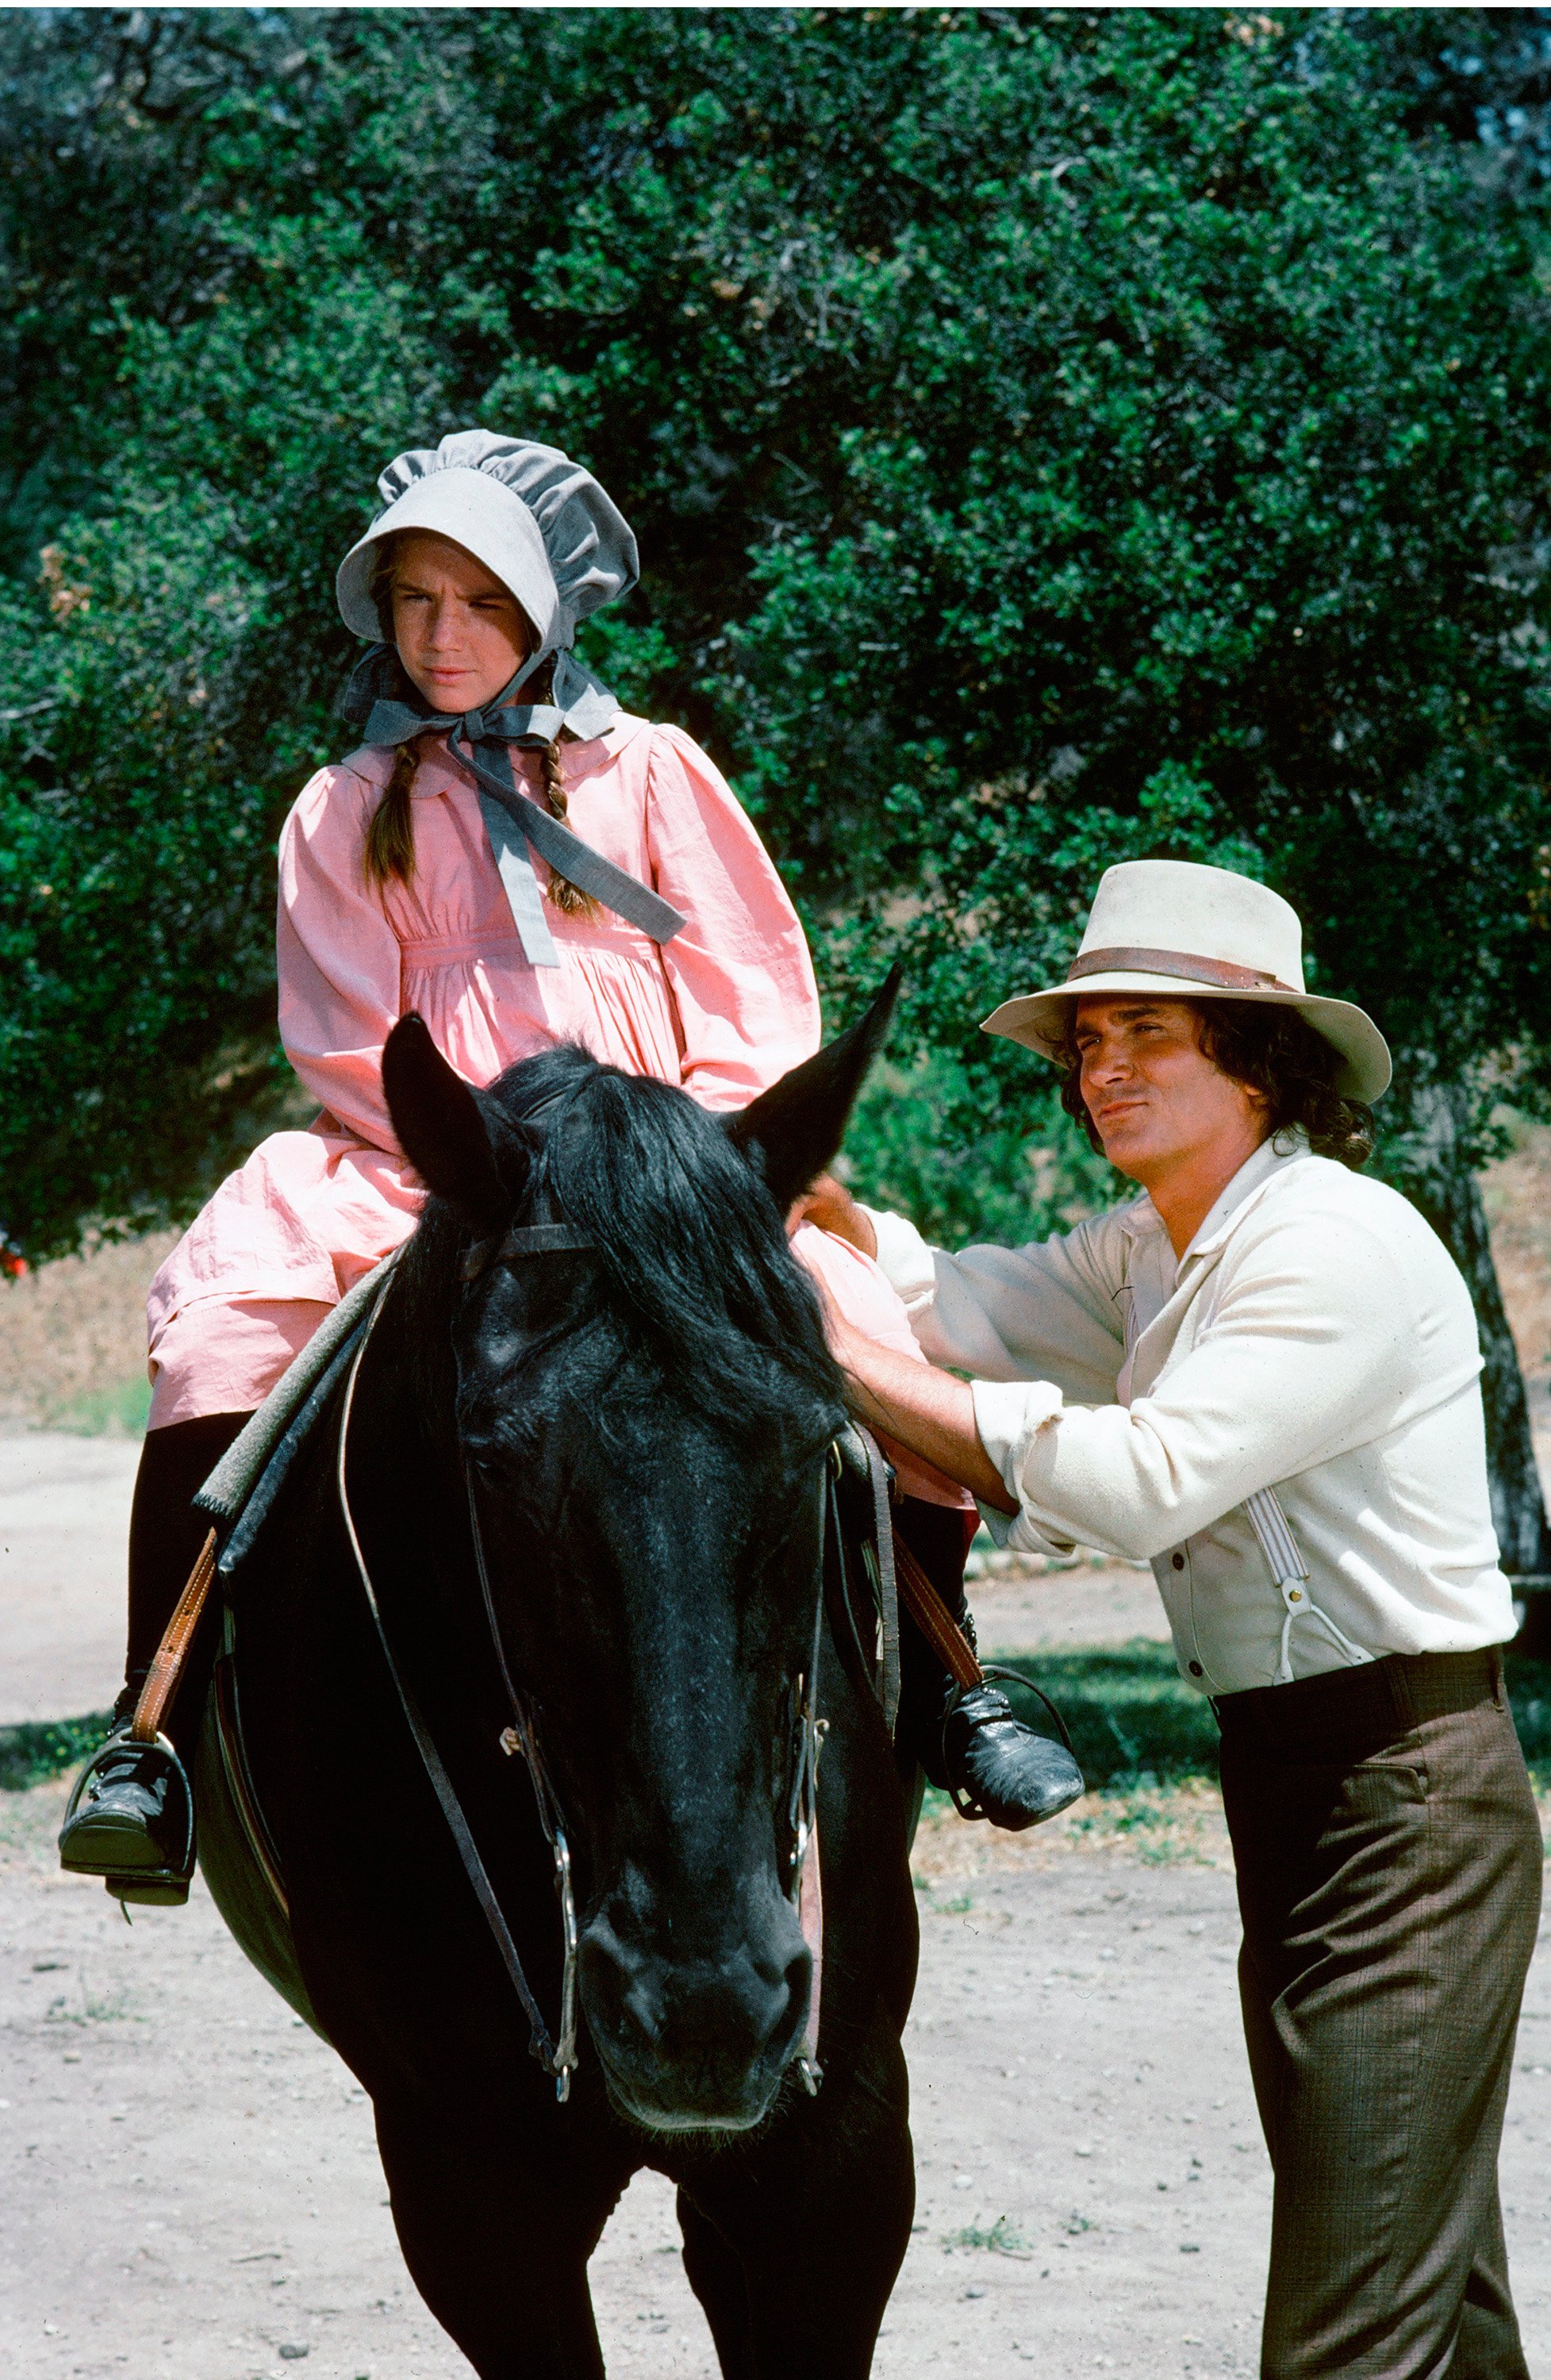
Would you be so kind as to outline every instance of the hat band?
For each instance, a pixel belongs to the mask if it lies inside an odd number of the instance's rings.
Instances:
[[[1138,972],[1210,983],[1222,988],[1246,990],[1268,989],[1298,993],[1302,988],[1285,983],[1274,974],[1205,956],[1144,947],[1116,947],[1082,953],[1068,967],[1068,982],[1098,973]]]

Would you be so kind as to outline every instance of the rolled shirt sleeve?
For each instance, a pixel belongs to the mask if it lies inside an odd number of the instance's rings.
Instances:
[[[1413,1360],[1420,1327],[1408,1274],[1378,1232],[1330,1210],[1287,1217],[1230,1245],[1212,1287],[1211,1310],[1191,1344],[1131,1404],[1088,1409],[1054,1396],[1049,1385],[976,1380],[973,1394],[981,1441],[1021,1508],[1006,1541],[1043,1551],[1084,1543],[1130,1559],[1150,1560],[1217,1522],[1249,1495],[1336,1458],[1472,1386],[1479,1360],[1462,1360],[1424,1378]]]
[[[1124,1352],[1122,1217],[1101,1217],[1070,1233],[1012,1250],[980,1245],[953,1255],[930,1247],[905,1217],[866,1209],[878,1238],[878,1263],[905,1305],[919,1345],[934,1363],[995,1382],[1050,1381],[1072,1401],[1097,1404],[1112,1401]]]

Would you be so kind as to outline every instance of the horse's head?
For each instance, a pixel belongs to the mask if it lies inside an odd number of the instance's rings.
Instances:
[[[786,1245],[785,1210],[831,1159],[893,1002],[892,980],[867,1017],[733,1119],[712,1118],[679,1089],[621,1073],[570,1047],[523,1062],[483,1093],[469,1089],[441,1059],[418,1018],[401,1021],[388,1042],[383,1073],[400,1141],[434,1194],[413,1260],[443,1277],[454,1305],[455,1421],[503,1654],[551,1774],[576,1863],[581,1905],[580,1991],[588,2028],[618,2105],[654,2130],[742,2129],[761,2119],[802,2037],[811,1969],[793,1897],[792,1796],[802,1683],[812,1670],[821,1564],[825,1453],[842,1418],[842,1382],[825,1346],[818,1301]],[[539,1221],[564,1223],[585,1246],[504,1248],[507,1233]]]

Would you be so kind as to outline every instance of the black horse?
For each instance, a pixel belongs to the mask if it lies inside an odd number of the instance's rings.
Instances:
[[[503,1664],[542,1756],[570,1843],[579,1934],[580,2052],[567,2101],[530,2053],[529,2026],[437,1803],[375,1633],[339,1495],[339,1401],[307,1442],[235,1584],[236,1669],[254,1783],[283,1872],[296,1952],[317,2022],[370,2094],[398,2236],[421,2294],[484,2380],[576,2380],[601,2373],[587,2262],[630,2175],[650,2166],[676,2182],[685,2265],[728,2375],[864,2375],[909,2232],[915,2192],[902,2046],[917,1952],[904,1793],[866,1677],[819,1613],[826,1467],[844,1407],[815,1297],[786,1247],[785,1208],[830,1160],[882,1027],[888,1002],[732,1121],[712,1119],[683,1093],[563,1049],[524,1062],[479,1094],[454,1076],[414,1017],[394,1028],[383,1068],[395,1130],[434,1195],[393,1275],[351,1390],[345,1487],[388,1640],[446,1768],[551,2034],[561,2022],[562,1944],[551,1852],[515,1738]],[[801,2072],[812,1965],[791,1891],[808,1696],[828,1722],[817,1789],[825,1922],[817,2093]]]

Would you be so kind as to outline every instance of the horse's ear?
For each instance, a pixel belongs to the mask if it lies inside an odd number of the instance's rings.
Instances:
[[[902,969],[894,967],[862,1017],[812,1057],[789,1072],[726,1123],[731,1138],[760,1170],[775,1201],[783,1213],[831,1163],[841,1147],[854,1101],[885,1039],[901,985]]]
[[[394,1024],[383,1050],[382,1078],[389,1112],[401,1147],[428,1186],[478,1232],[490,1231],[508,1220],[521,1184],[514,1181],[509,1135],[501,1134],[501,1162],[491,1135],[500,1120],[487,1114],[486,1104],[443,1059],[421,1018],[412,1012]]]

